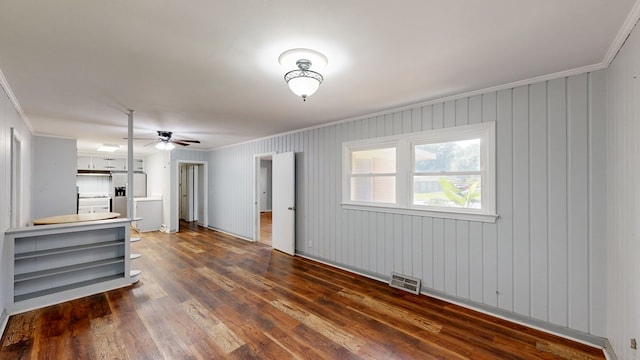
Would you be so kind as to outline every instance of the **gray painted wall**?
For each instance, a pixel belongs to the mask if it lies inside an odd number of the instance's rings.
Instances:
[[[601,153],[606,154],[606,172],[608,181],[606,202],[599,204],[592,209],[601,211],[599,215],[606,216],[608,245],[606,251],[597,255],[607,257],[607,301],[607,336],[619,359],[640,359],[640,351],[630,349],[629,342],[630,337],[640,340],[640,256],[640,186],[640,150],[637,143],[640,138],[640,112],[638,108],[640,97],[637,78],[640,67],[640,31],[636,28],[631,34],[607,71],[608,88],[607,99],[607,149]],[[601,213],[606,203],[606,214]]]
[[[383,115],[311,129],[215,150],[210,153],[210,226],[248,238],[253,234],[253,154],[296,151],[297,182],[296,252],[314,258],[379,278],[387,278],[392,270],[421,278],[426,291],[539,323],[601,336],[605,334],[604,285],[605,260],[600,254],[605,247],[604,218],[596,207],[604,203],[605,165],[601,155],[592,150],[604,148],[605,132],[589,130],[604,128],[604,105],[602,101],[606,87],[605,72],[596,72],[455,100],[389,112]],[[346,141],[462,125],[497,120],[497,209],[500,216],[496,224],[345,209],[341,208],[341,143]]]
[[[77,148],[75,139],[67,139],[38,136],[33,136],[33,218],[37,218],[60,215],[77,213],[76,189],[77,163]]]

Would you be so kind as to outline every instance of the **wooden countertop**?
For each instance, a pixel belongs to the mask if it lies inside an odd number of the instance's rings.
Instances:
[[[33,225],[46,225],[79,222],[93,221],[100,220],[111,219],[119,217],[121,213],[112,212],[107,213],[100,213],[78,214],[61,215],[49,217],[42,218],[33,220]]]

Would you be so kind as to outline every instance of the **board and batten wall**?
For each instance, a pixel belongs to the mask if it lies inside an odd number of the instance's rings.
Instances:
[[[22,162],[21,166],[22,172],[21,217],[24,227],[31,221],[32,197],[32,151],[33,141],[31,131],[14,106],[9,97],[10,90],[6,89],[6,83],[0,81],[0,185],[0,237],[2,241],[0,248],[0,258],[2,263],[0,267],[0,280],[3,284],[0,288],[0,331],[2,331],[8,319],[7,304],[11,303],[8,298],[9,289],[14,285],[6,281],[6,274],[8,263],[7,259],[9,255],[5,252],[6,246],[4,232],[10,227],[11,221],[10,209],[11,189],[11,157],[12,127],[16,131],[22,141]],[[4,77],[0,70],[0,79]]]
[[[378,115],[285,134],[215,150],[210,153],[210,226],[247,238],[253,237],[253,188],[254,155],[273,152],[296,152],[296,253],[380,279],[387,279],[392,271],[422,278],[424,292],[475,306],[497,314],[575,336],[585,336],[589,342],[605,334],[605,218],[603,210],[606,188],[605,165],[603,161],[605,104],[593,98],[605,98],[606,74],[600,71],[448,101],[428,103]],[[497,222],[489,223],[341,208],[341,154],[343,142],[482,122],[496,121],[497,141]]]
[[[640,340],[640,141],[640,90],[638,86],[640,73],[640,31],[635,27],[607,71],[607,125],[606,172],[608,181],[606,207],[608,249],[607,286],[607,337],[619,359],[640,359],[640,350],[633,350],[630,346],[630,338]]]

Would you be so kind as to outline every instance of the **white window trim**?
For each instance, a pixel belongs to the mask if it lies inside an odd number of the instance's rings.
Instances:
[[[495,223],[498,216],[496,212],[496,154],[495,121],[476,124],[432,130],[422,132],[352,141],[343,143],[342,202],[342,208],[401,214],[465,220]],[[483,183],[482,190],[482,209],[433,207],[414,205],[411,199],[413,192],[413,171],[414,155],[413,146],[417,144],[445,142],[463,140],[467,138],[477,138],[479,135],[483,138],[481,149],[481,167],[480,172]],[[396,147],[396,204],[350,201],[351,151],[357,151],[375,149],[386,147]]]

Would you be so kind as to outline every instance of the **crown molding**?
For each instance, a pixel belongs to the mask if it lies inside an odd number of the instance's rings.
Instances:
[[[32,124],[24,112],[18,101],[9,84],[4,74],[0,68],[0,87],[4,90],[15,109],[32,134],[34,131]]]
[[[633,6],[624,22],[621,27],[616,37],[615,37],[603,59],[602,63],[607,67],[611,64],[615,57],[622,47],[640,18],[640,0],[636,0]]]
[[[431,105],[484,94],[552,80],[607,69],[621,48],[640,18],[640,0],[636,0],[633,6],[601,62],[594,64],[558,72],[499,85],[470,91],[457,94],[389,108],[378,111],[331,122],[285,132],[245,141],[238,143],[226,145],[210,149],[209,151],[217,150],[292,134],[340,124],[389,114],[413,109],[419,107]]]

